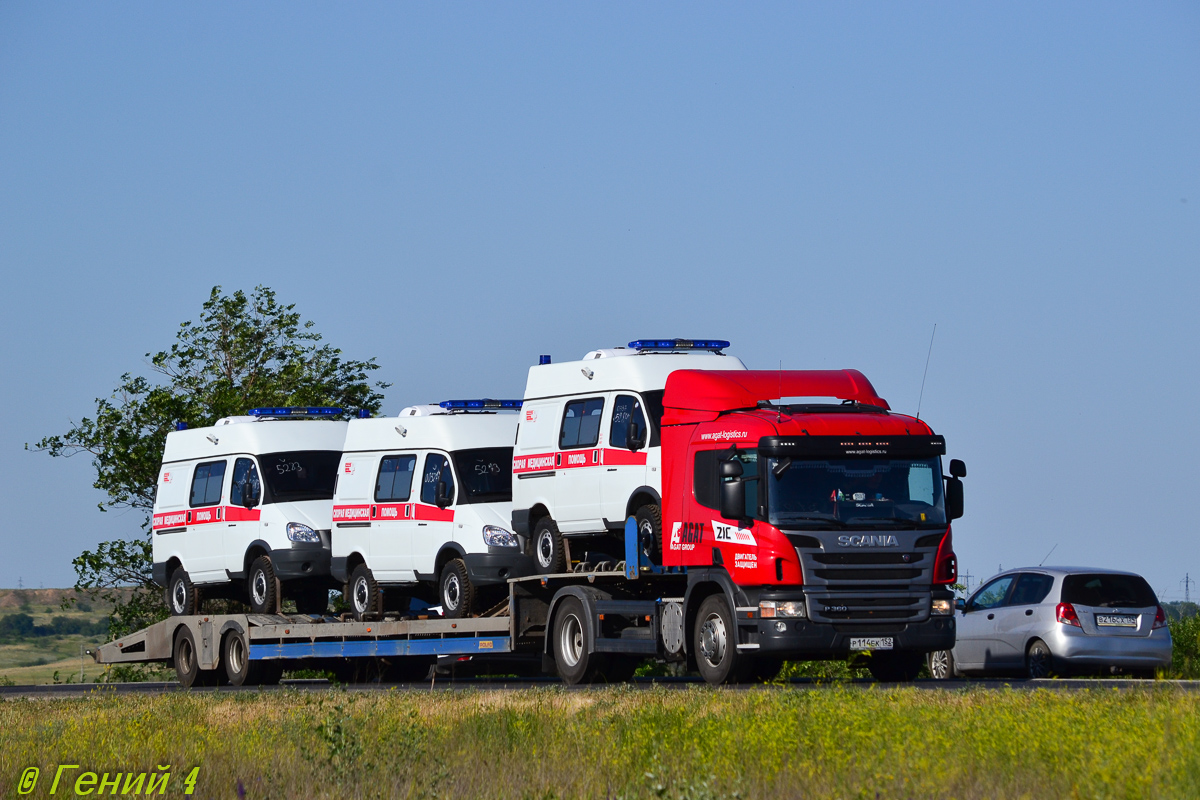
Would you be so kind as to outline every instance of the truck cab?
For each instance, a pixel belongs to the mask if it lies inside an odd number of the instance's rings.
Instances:
[[[397,416],[350,421],[333,505],[332,575],[344,584],[345,595],[357,619],[376,618],[385,611],[408,611],[413,599],[440,605],[446,617],[461,618],[485,609],[505,595],[507,579],[532,572],[532,559],[524,553],[525,542],[509,529],[511,517],[512,453],[520,400],[458,400],[406,408]]]
[[[563,572],[571,561],[583,560],[587,547],[615,557],[623,552],[624,523],[627,517],[637,517],[641,537],[655,551],[661,536],[661,503],[662,481],[661,439],[662,397],[668,376],[676,370],[745,370],[741,360],[723,353],[730,343],[718,340],[642,339],[623,347],[593,350],[577,361],[552,363],[548,355],[529,370],[513,455],[513,496],[512,531],[526,539],[539,572]]]
[[[211,427],[178,430],[168,434],[157,483],[152,520],[153,577],[164,588],[167,605],[173,615],[195,614],[203,596],[246,600],[254,613],[277,613],[284,598],[294,599],[301,613],[324,613],[330,587],[330,531],[335,477],[347,427],[340,408],[255,408],[246,415],[223,418]]]

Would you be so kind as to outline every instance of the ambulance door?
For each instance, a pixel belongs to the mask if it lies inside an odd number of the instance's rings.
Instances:
[[[185,541],[183,549],[186,570],[193,581],[199,584],[225,580],[224,539],[222,531],[223,517],[221,503],[225,482],[227,461],[223,459],[198,463],[193,472],[186,519],[187,531],[183,534]]]
[[[554,466],[559,419],[562,399],[527,401],[521,410],[514,451],[512,496],[513,508],[526,511],[539,504],[544,504],[554,514],[554,493],[556,472]]]
[[[420,501],[415,507],[416,513],[415,531],[410,551],[411,557],[411,568],[421,580],[438,580],[435,571],[435,560],[441,546],[453,540],[454,503],[456,496],[456,484],[448,455],[437,452],[426,453],[422,474]],[[439,484],[444,484],[443,497],[450,502],[443,508],[438,505]]]
[[[418,455],[414,453],[387,454],[380,459],[371,506],[370,553],[369,565],[377,581],[386,582],[411,581],[411,549],[415,526],[411,493]]]
[[[643,404],[639,397],[631,393],[618,393],[613,396],[612,407],[608,428],[609,432],[607,445],[602,451],[602,469],[600,473],[602,512],[604,519],[611,523],[623,522],[628,508],[628,501],[634,491],[647,483],[647,453],[649,446],[649,436]],[[630,442],[629,437],[631,421],[634,427],[634,442]]]
[[[234,462],[229,494],[229,505],[225,508],[223,525],[225,569],[229,574],[242,574],[247,566],[244,562],[245,554],[251,543],[260,537],[262,486],[257,465],[252,457],[237,457]]]
[[[556,482],[554,515],[560,531],[564,533],[604,531],[601,516],[600,487],[600,455],[602,446],[601,424],[606,398],[600,396],[567,401],[564,407],[559,433],[558,451],[555,456]]]

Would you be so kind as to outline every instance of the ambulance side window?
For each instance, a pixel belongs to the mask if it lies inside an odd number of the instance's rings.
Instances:
[[[642,442],[644,447],[646,440],[646,423],[641,404],[637,398],[627,395],[618,395],[614,403],[609,441],[611,446],[617,448],[624,448],[628,446],[627,439],[628,427],[631,420],[636,424],[636,438]]]
[[[238,458],[235,462],[230,495],[230,505],[245,506],[244,499],[246,487],[258,487],[258,491],[249,493],[261,497],[261,489],[257,469],[253,461],[248,458]]]
[[[583,400],[569,401],[565,407],[559,443],[560,449],[594,446],[598,443],[601,417],[604,403],[603,398],[591,398]]]
[[[216,505],[220,503],[226,467],[226,461],[219,461],[199,464],[196,468],[193,477],[190,499],[191,507]]]
[[[452,505],[454,498],[454,479],[447,457],[437,454],[430,454],[426,456],[421,493],[421,502],[430,505],[435,505],[437,485],[439,481],[445,481],[447,489],[447,495]]]
[[[400,455],[398,456],[386,456],[381,461],[374,497],[376,502],[404,502],[408,500],[411,493],[412,478],[415,470],[416,455]]]

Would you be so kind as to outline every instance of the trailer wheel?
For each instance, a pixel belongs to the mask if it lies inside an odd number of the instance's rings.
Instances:
[[[465,563],[462,559],[454,559],[444,564],[439,583],[439,598],[445,616],[449,618],[461,618],[470,616],[474,609],[476,589],[470,581]]]
[[[569,685],[592,682],[606,665],[604,655],[599,653],[589,653],[587,647],[587,626],[584,607],[581,601],[573,596],[563,599],[555,615],[552,642],[555,664],[560,678]]]
[[[328,610],[329,600],[328,590],[324,588],[302,590],[294,593],[294,600],[299,614],[324,616]]]
[[[168,581],[167,594],[168,605],[173,616],[183,616],[196,614],[200,604],[200,591],[195,587],[186,571],[181,567],[177,567],[172,573]]]
[[[382,594],[370,568],[365,563],[361,563],[356,566],[351,575],[349,586],[350,592],[350,603],[355,619],[361,621],[369,615],[376,615],[382,612]]]
[[[639,550],[654,564],[661,564],[661,558],[662,528],[660,507],[655,504],[648,504],[637,509],[635,515],[639,541]]]
[[[873,651],[868,662],[868,668],[874,678],[881,682],[910,682],[915,680],[924,664],[925,658],[921,653],[910,651]]]
[[[740,676],[739,668],[741,660],[737,652],[737,632],[735,620],[724,595],[716,594],[708,597],[701,603],[696,617],[694,635],[694,649],[698,670],[705,681],[712,685],[718,685],[737,682]]]
[[[199,667],[198,654],[193,636],[190,630],[186,625],[181,625],[176,633],[174,645],[172,650],[173,664],[180,685],[185,688],[190,688],[195,685],[204,686],[206,682]]]
[[[247,642],[243,635],[235,630],[230,630],[225,635],[222,642],[222,662],[227,680],[232,686],[255,685],[263,685],[267,683],[263,679],[263,671],[260,667],[262,662],[250,660]]]
[[[566,571],[565,547],[562,536],[554,520],[547,515],[539,519],[535,526],[534,533],[531,544],[539,572],[546,574],[562,573]]]
[[[279,584],[269,556],[263,555],[258,557],[252,562],[247,581],[247,591],[252,612],[258,614],[278,614],[280,609]]]

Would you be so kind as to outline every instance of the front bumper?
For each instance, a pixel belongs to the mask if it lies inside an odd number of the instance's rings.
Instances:
[[[778,618],[758,619],[739,621],[743,642],[759,645],[755,650],[758,655],[803,660],[816,660],[848,655],[851,651],[851,639],[863,637],[889,637],[893,639],[893,650],[925,652],[951,649],[955,642],[955,622],[952,616],[929,617],[926,621],[897,624],[847,624],[816,622],[803,618]],[[784,630],[777,630],[777,623],[782,623]]]
[[[1075,627],[1060,624],[1055,631],[1046,637],[1046,642],[1058,664],[1064,667],[1113,667],[1137,669],[1169,666],[1172,659],[1172,641],[1167,627],[1152,631],[1149,636],[1120,636],[1084,633]]]
[[[290,548],[273,550],[270,555],[277,577],[281,580],[292,580],[306,578],[319,578],[331,576],[331,553],[328,545],[323,543],[293,543]]]
[[[536,565],[533,557],[520,553],[518,548],[490,548],[488,553],[466,554],[464,559],[468,572],[468,576],[472,584],[483,585],[502,583],[510,579],[534,574]]]

